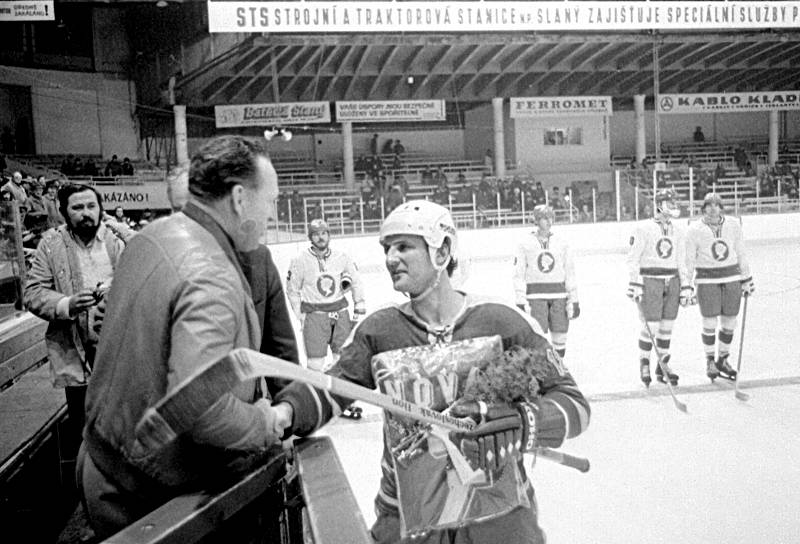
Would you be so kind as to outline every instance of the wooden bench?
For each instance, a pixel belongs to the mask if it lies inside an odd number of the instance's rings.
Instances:
[[[192,544],[213,536],[215,542],[254,542],[300,544],[308,541],[304,535],[310,533],[315,544],[371,544],[365,523],[330,438],[320,437],[301,440],[295,443],[290,471],[286,470],[287,456],[281,454],[253,470],[231,486],[214,494],[201,492],[178,496],[105,541],[106,544]]]

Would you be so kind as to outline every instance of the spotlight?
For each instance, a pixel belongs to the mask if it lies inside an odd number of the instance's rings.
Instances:
[[[271,141],[278,133],[278,130],[273,127],[273,128],[265,130],[264,133],[264,137],[267,141]]]
[[[282,133],[284,141],[287,141],[285,142],[291,141],[292,137],[293,136],[291,131],[287,129],[282,129]]]
[[[168,6],[168,4],[167,0],[159,0],[156,2],[156,6],[159,8],[163,8]]]
[[[407,79],[407,84],[412,85],[414,84],[415,80],[414,76],[408,76]]]

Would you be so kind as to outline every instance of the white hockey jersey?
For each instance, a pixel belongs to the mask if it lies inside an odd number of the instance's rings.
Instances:
[[[363,286],[356,266],[346,254],[328,248],[324,255],[320,256],[309,247],[294,258],[291,262],[288,273],[286,288],[288,298],[296,315],[315,311],[332,312],[344,309],[349,305],[345,295],[348,285],[352,292],[354,310],[364,313],[365,307]]]
[[[566,298],[571,302],[578,302],[578,296],[575,275],[574,264],[568,244],[562,237],[551,233],[546,241],[541,241],[535,232],[531,232],[518,247],[515,255],[513,279],[515,294],[515,303],[524,304],[527,299],[553,299]]]
[[[687,270],[690,276],[694,276],[695,283],[723,283],[739,280],[743,281],[751,279],[750,269],[743,243],[743,236],[740,222],[734,218],[723,216],[720,225],[709,225],[703,219],[692,223],[688,229],[686,249],[687,257]]]
[[[629,282],[642,285],[642,279],[646,277],[667,279],[673,277],[679,277],[682,286],[688,285],[688,275],[686,270],[685,251],[685,229],[673,222],[661,223],[651,219],[637,223],[634,232],[629,241],[630,246],[627,258],[627,265],[629,273]]]

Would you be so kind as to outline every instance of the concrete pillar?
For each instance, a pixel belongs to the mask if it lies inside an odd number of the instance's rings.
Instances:
[[[494,172],[496,177],[503,177],[506,175],[505,166],[504,127],[504,121],[503,98],[492,98],[494,134]]]
[[[187,137],[186,112],[186,106],[182,105],[173,105],[174,120],[175,138],[177,165],[180,167],[188,167],[189,161]]]
[[[353,155],[353,134],[351,121],[342,121],[343,169],[343,177],[346,189],[351,192],[355,186],[354,164]]]
[[[634,103],[635,125],[636,132],[635,149],[635,158],[637,163],[641,165],[642,161],[646,156],[646,143],[645,120],[645,95],[634,95]]]
[[[769,129],[768,158],[768,163],[770,167],[774,166],[778,161],[779,141],[779,125],[780,111],[769,111]]]

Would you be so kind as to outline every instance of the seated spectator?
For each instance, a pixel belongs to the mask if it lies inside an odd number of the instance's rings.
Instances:
[[[464,185],[467,181],[466,177],[462,170],[458,172],[456,183],[458,185]]]
[[[116,153],[107,164],[104,170],[104,175],[107,177],[116,177],[122,175],[122,166],[118,159]]]
[[[389,155],[394,153],[394,140],[392,139],[388,139],[384,144],[381,150],[381,154],[388,155]]]
[[[620,209],[620,220],[622,221],[626,221],[633,220],[634,218],[633,214],[629,207],[627,205],[623,204]]]
[[[52,180],[46,183],[45,192],[43,196],[43,201],[48,218],[48,228],[55,228],[65,223],[65,219],[61,214],[59,210],[59,203],[57,198],[58,184],[56,180]]]
[[[304,201],[300,194],[299,195],[299,190],[295,189],[292,193],[290,200],[292,218],[295,222],[299,220],[303,217],[304,209]]]
[[[432,195],[432,200],[437,203],[443,206],[448,206],[449,204],[450,191],[447,185],[446,181],[442,182],[439,182]]]
[[[409,186],[408,182],[405,177],[405,176],[401,174],[397,174],[395,177],[395,181],[400,187],[404,195],[408,194]]]
[[[589,205],[584,203],[580,206],[580,210],[577,218],[577,222],[583,222],[581,223],[589,222],[593,222],[593,217],[592,213],[589,209]]]
[[[397,170],[402,169],[403,165],[401,160],[400,155],[395,153],[393,158],[392,167],[393,170]]]
[[[361,217],[361,207],[359,199],[353,199],[350,204],[347,214],[347,219],[350,221],[360,221]]]
[[[705,137],[701,127],[697,126],[693,134],[693,141],[696,143],[701,143],[705,141]]]
[[[134,176],[134,168],[128,157],[125,157],[121,165],[121,175],[128,176]]]
[[[26,229],[40,233],[47,229],[48,219],[48,213],[42,196],[44,187],[43,178],[41,182],[38,180],[30,184],[31,189],[28,194],[25,205],[27,212],[25,216],[24,225]]]
[[[541,183],[542,182],[536,182],[536,185],[534,189],[532,194],[534,206],[535,205],[545,204],[546,201],[545,192]]]
[[[89,157],[83,167],[83,175],[88,176],[95,177],[99,175],[99,171],[93,158]]]
[[[433,175],[430,169],[426,166],[424,170],[420,173],[420,183],[423,185],[430,185],[434,184]]]
[[[487,149],[484,158],[484,170],[487,175],[493,175],[494,166],[494,162],[493,155],[491,149]]]
[[[125,216],[123,208],[120,206],[118,206],[114,209],[114,213],[112,217],[115,222],[126,225],[131,225],[131,220]]]
[[[73,162],[72,173],[73,176],[84,176],[84,166],[81,157],[76,157]]]
[[[404,200],[404,196],[399,185],[393,183],[385,201],[385,213],[387,214],[402,204]]]
[[[393,150],[394,154],[398,156],[402,156],[405,152],[405,148],[398,138],[394,143]]]
[[[8,193],[10,196],[9,200],[16,200],[24,210],[28,195],[23,185],[23,177],[20,171],[13,172],[11,180],[4,184],[0,189],[4,193]]]
[[[564,209],[564,203],[558,186],[554,186],[549,197],[549,205],[554,209]]]
[[[718,162],[714,171],[714,181],[718,181],[726,176],[726,170],[723,164]]]

